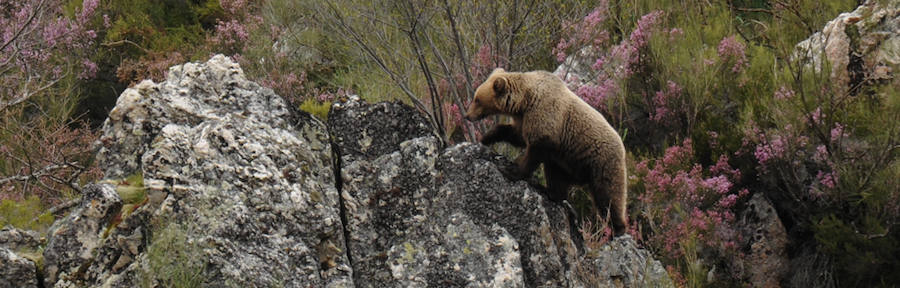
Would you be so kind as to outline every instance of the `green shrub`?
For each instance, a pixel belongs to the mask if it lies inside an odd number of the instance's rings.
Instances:
[[[203,282],[209,277],[205,273],[206,257],[200,245],[189,241],[188,236],[192,231],[189,225],[171,222],[163,225],[152,233],[152,239],[145,253],[146,261],[139,274],[140,287],[201,287]]]
[[[39,231],[45,231],[54,222],[54,216],[46,212],[41,200],[36,196],[32,196],[19,201],[7,199],[0,201],[0,228],[9,225],[21,229]]]
[[[307,112],[315,116],[321,120],[324,121],[328,119],[327,117],[331,106],[331,102],[325,101],[327,102],[320,102],[316,100],[312,99],[307,99],[299,106],[300,110]]]

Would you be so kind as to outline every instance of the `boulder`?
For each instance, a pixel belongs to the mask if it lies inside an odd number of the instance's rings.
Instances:
[[[110,223],[110,231],[100,234],[100,243],[93,253],[81,254],[91,262],[78,275],[56,286],[89,286],[132,287],[137,285],[164,286],[191,284],[210,286],[271,287],[333,287],[352,286],[351,269],[346,257],[328,133],[323,123],[306,114],[294,112],[282,98],[246,78],[238,65],[221,54],[204,63],[189,63],[170,68],[165,82],[145,81],[123,92],[102,128],[98,158],[107,182],[123,184],[124,179],[142,179],[140,188],[148,195]],[[80,241],[75,237],[53,235],[51,241]]]
[[[4,247],[0,247],[0,287],[7,288],[18,287],[25,288],[38,287],[38,277],[36,267],[33,261],[19,256],[11,250]]]
[[[103,127],[98,158],[106,176],[100,184],[88,185],[80,206],[54,225],[46,252],[48,272],[44,287],[169,287],[173,286],[306,287],[406,287],[410,286],[529,287],[667,287],[673,286],[659,262],[627,236],[616,238],[597,251],[586,251],[569,204],[550,202],[539,189],[523,181],[507,180],[514,164],[481,144],[465,143],[447,147],[432,132],[425,118],[416,110],[399,102],[370,104],[353,97],[332,106],[327,126],[313,116],[292,110],[273,92],[245,79],[239,66],[227,58],[217,55],[205,63],[190,63],[170,68],[166,82],[145,81],[124,92]]]
[[[78,278],[91,263],[95,251],[100,244],[103,234],[108,233],[110,221],[118,214],[123,204],[121,199],[112,185],[98,184],[100,185],[88,185],[84,188],[81,203],[68,216],[55,222],[48,231],[49,242],[43,253],[45,282],[49,285],[62,278]]]
[[[662,266],[629,237],[620,237],[605,246],[599,257],[586,257],[579,233],[566,204],[551,202],[539,191],[524,181],[509,181],[506,176],[515,166],[504,157],[479,144],[464,143],[444,148],[438,139],[428,133],[394,133],[407,127],[427,127],[427,123],[411,107],[395,103],[368,104],[352,97],[349,101],[335,104],[329,115],[329,125],[341,158],[341,192],[349,256],[354,268],[354,281],[359,287],[459,286],[482,287],[586,287],[619,287],[670,286],[671,282]],[[361,123],[385,123],[360,129]]]
[[[742,263],[744,272],[749,278],[749,282],[755,287],[778,287],[787,274],[789,260],[787,254],[787,247],[789,240],[787,233],[771,202],[761,193],[755,193],[746,204],[744,209],[739,215],[738,228],[742,241],[741,246],[743,251],[749,251],[743,255]]]
[[[817,70],[822,69],[822,64],[830,63],[831,77],[839,85],[846,87],[850,93],[856,93],[852,88],[865,81],[879,81],[893,79],[900,68],[900,1],[896,0],[881,1],[877,0],[869,0],[851,12],[843,13],[827,23],[821,31],[814,34],[807,39],[797,44],[794,58],[803,57]]]
[[[42,243],[42,240],[38,232],[18,229],[14,227],[8,226],[0,229],[0,246],[11,250],[28,249],[36,250]]]

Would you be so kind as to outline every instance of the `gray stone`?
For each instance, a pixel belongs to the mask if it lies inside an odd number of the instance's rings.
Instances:
[[[62,278],[77,278],[92,260],[94,252],[99,245],[103,235],[107,232],[109,223],[119,212],[122,206],[122,201],[112,185],[100,184],[91,184],[84,188],[81,203],[66,217],[55,222],[48,232],[49,241],[43,253],[45,282],[49,285]]]
[[[42,240],[37,231],[22,230],[14,227],[8,226],[0,229],[0,247],[7,248],[14,251],[21,249],[30,249],[35,250],[42,244]]]
[[[742,241],[741,245],[743,251],[747,251],[742,260],[743,269],[753,287],[779,287],[787,272],[788,268],[787,246],[789,241],[787,233],[772,204],[762,193],[755,193],[747,203],[746,208],[742,211],[737,225]]]
[[[0,246],[0,288],[9,288],[18,287],[25,288],[38,287],[38,282],[37,271],[34,262],[28,259],[19,256],[9,249]]]
[[[843,13],[827,23],[821,31],[814,34],[807,39],[797,44],[794,58],[806,58],[816,70],[822,69],[823,59],[831,64],[831,78],[838,84],[849,89],[864,81],[878,81],[892,79],[900,68],[900,0],[869,0],[851,12]]]
[[[581,283],[576,286],[583,287],[674,287],[674,283],[670,279],[667,272],[659,261],[655,260],[650,252],[638,247],[637,243],[628,234],[617,237],[594,252],[594,258],[587,261],[592,265],[582,265],[579,270]]]
[[[427,134],[394,136],[397,125],[373,125],[368,129],[357,129],[359,134],[345,134],[336,142],[341,155],[341,191],[349,253],[354,269],[354,282],[361,287],[400,287],[433,285],[443,287],[584,287],[593,283],[638,287],[649,282],[671,287],[671,282],[660,264],[651,258],[649,252],[639,249],[629,236],[604,246],[604,252],[587,254],[604,256],[597,258],[584,256],[579,232],[573,226],[567,206],[550,201],[525,181],[509,181],[506,176],[514,165],[481,144],[463,143],[443,150],[438,139]],[[381,115],[416,115],[410,106],[384,103],[369,104],[352,98],[349,102],[337,104],[328,117],[331,131],[348,131],[360,123],[398,121],[406,127],[424,127],[426,122],[420,117],[385,117]],[[591,281],[592,275],[575,271],[606,271],[601,281]],[[377,153],[359,153],[359,141],[346,139],[366,139],[366,149]],[[642,276],[649,271],[656,273],[651,277]],[[374,110],[378,113],[362,113]]]
[[[351,269],[345,253],[329,136],[322,122],[308,115],[293,111],[284,100],[269,89],[247,80],[239,66],[228,58],[218,55],[204,63],[189,63],[170,68],[166,81],[159,83],[145,81],[123,92],[103,127],[98,158],[109,181],[141,174],[148,200],[114,227],[93,252],[83,255],[93,261],[73,279],[56,285],[131,287],[140,284],[170,286],[179,281],[199,281],[205,286],[272,287],[335,287],[352,286]],[[199,277],[185,280],[166,267],[183,267],[191,272],[195,270]],[[147,252],[161,245],[178,247],[177,251]]]

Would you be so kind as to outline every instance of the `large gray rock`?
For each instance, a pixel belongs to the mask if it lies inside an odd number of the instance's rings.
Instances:
[[[81,203],[66,217],[55,222],[48,232],[49,241],[43,253],[45,282],[49,284],[56,283],[58,279],[66,279],[77,278],[91,262],[95,251],[100,244],[103,235],[108,229],[108,224],[119,212],[123,204],[121,199],[112,185],[99,184],[101,185],[88,185],[84,188]]]
[[[38,287],[38,278],[35,264],[31,260],[21,257],[9,249],[0,246],[0,287],[5,288],[19,287],[24,288]]]
[[[843,13],[825,25],[822,31],[814,34],[797,45],[796,57],[805,57],[818,71],[823,63],[830,63],[831,78],[838,84],[849,90],[864,81],[879,81],[894,78],[900,67],[900,0],[869,0],[851,12]]]
[[[0,246],[11,250],[26,249],[37,249],[41,244],[42,240],[38,232],[18,229],[11,226],[0,228]]]
[[[166,81],[159,83],[145,81],[123,92],[102,129],[98,159],[108,181],[120,182],[122,178],[138,175],[148,196],[134,211],[119,217],[94,251],[82,255],[92,261],[75,278],[56,283],[56,287],[87,286],[133,287],[137,285],[166,286],[189,283],[207,286],[270,287],[274,286],[297,287],[352,286],[351,269],[346,257],[328,133],[323,123],[309,116],[293,112],[283,99],[270,90],[247,80],[239,66],[224,56],[217,55],[205,63],[190,63],[170,68]],[[79,241],[71,236],[64,241]]]
[[[566,204],[553,203],[525,181],[508,181],[506,176],[515,166],[483,145],[466,143],[447,148],[431,132],[425,118],[412,108],[398,103],[367,104],[355,98],[335,105],[329,120],[334,136],[329,135],[321,121],[289,110],[283,99],[245,79],[238,65],[219,55],[204,64],[191,63],[171,68],[165,83],[144,82],[124,92],[104,126],[99,157],[106,174],[105,184],[89,186],[80,207],[55,225],[45,256],[48,260],[47,287],[224,286],[251,287],[406,287],[410,286],[535,287],[617,287],[672,286],[660,264],[628,237],[617,238],[598,251],[586,252]]]
[[[599,285],[603,287],[641,287],[649,285],[672,286],[660,263],[652,259],[647,251],[638,249],[631,237],[623,237],[604,247],[600,257],[586,257],[581,242],[565,206],[550,201],[524,181],[509,181],[505,176],[513,167],[512,163],[483,145],[466,143],[444,149],[437,138],[426,133],[392,133],[401,127],[427,127],[426,122],[411,107],[393,103],[369,104],[352,98],[349,102],[336,104],[329,115],[329,125],[341,154],[341,191],[349,253],[354,269],[354,282],[361,287],[401,287],[433,285],[443,287],[581,287]],[[579,270],[605,273],[602,279],[587,279],[597,273],[578,273]],[[385,123],[359,130],[356,123]]]

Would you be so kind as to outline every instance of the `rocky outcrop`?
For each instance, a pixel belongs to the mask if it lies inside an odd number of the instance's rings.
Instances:
[[[98,158],[109,182],[122,184],[124,178],[140,178],[147,197],[133,205],[133,212],[122,209],[105,233],[91,230],[98,239],[94,252],[57,257],[62,264],[73,259],[90,264],[80,265],[77,274],[55,285],[132,287],[138,284],[168,286],[191,283],[213,286],[268,287],[281,285],[295,287],[352,286],[351,270],[346,258],[328,134],[323,123],[308,116],[293,113],[282,98],[268,89],[246,80],[239,66],[221,54],[204,63],[189,63],[171,68],[164,83],[145,81],[123,92],[103,128]],[[50,241],[82,241],[78,238],[56,234]],[[75,226],[85,219],[75,218]]]
[[[124,92],[104,125],[98,158],[107,178],[100,184],[87,186],[84,199],[70,215],[54,225],[46,252],[46,287],[225,286],[256,287],[405,287],[409,286],[534,287],[667,287],[672,285],[661,265],[629,237],[618,237],[598,251],[585,251],[568,205],[551,202],[527,182],[506,179],[513,163],[480,144],[464,143],[447,148],[431,131],[426,120],[414,108],[398,103],[369,104],[354,98],[334,105],[329,118],[329,130],[319,119],[289,109],[282,98],[244,78],[242,70],[227,58],[218,55],[205,63],[191,63],[171,68],[165,83],[143,82]]]
[[[122,206],[122,201],[112,185],[89,185],[84,188],[81,204],[66,217],[55,222],[49,231],[49,242],[43,253],[44,263],[45,283],[56,283],[59,278],[78,278],[90,264],[93,260],[95,251],[99,245],[103,234],[108,232],[110,222],[119,212]]]
[[[36,231],[21,230],[10,226],[0,228],[0,246],[11,250],[26,249],[37,249],[42,243],[40,235]]]
[[[894,78],[900,63],[900,1],[896,0],[881,1],[877,0],[869,0],[851,12],[843,13],[833,20],[828,22],[823,29],[797,45],[796,57],[803,57],[818,70],[822,68],[821,64],[830,63],[831,77],[839,85],[847,88],[850,93],[857,93],[853,88],[866,81],[880,81]]]
[[[749,282],[755,287],[779,287],[787,273],[789,261],[787,255],[788,235],[775,210],[770,201],[766,199],[763,193],[755,193],[746,204],[746,208],[741,212],[738,225],[738,229],[742,240],[742,250],[747,251],[742,260],[745,274],[749,276]]]
[[[618,238],[593,257],[586,257],[576,228],[570,220],[570,208],[550,201],[524,181],[509,181],[506,176],[513,168],[512,163],[483,145],[464,143],[443,149],[438,139],[427,132],[427,123],[411,107],[393,103],[367,104],[352,98],[349,102],[335,104],[329,115],[329,125],[341,156],[341,193],[345,212],[345,227],[355,283],[362,287],[384,286],[403,287],[432,285],[443,286],[510,287],[638,287],[671,285],[664,270],[646,251],[638,249],[630,237]],[[413,131],[418,133],[395,133],[395,131]],[[363,129],[356,123],[368,123]]]
[[[41,278],[34,260],[39,253],[40,247],[43,244],[40,235],[34,231],[21,230],[11,226],[7,226],[0,229],[0,287],[40,287]]]
[[[4,247],[0,247],[0,287],[24,287],[22,288],[38,287],[38,275],[34,262],[18,255],[11,250]]]

